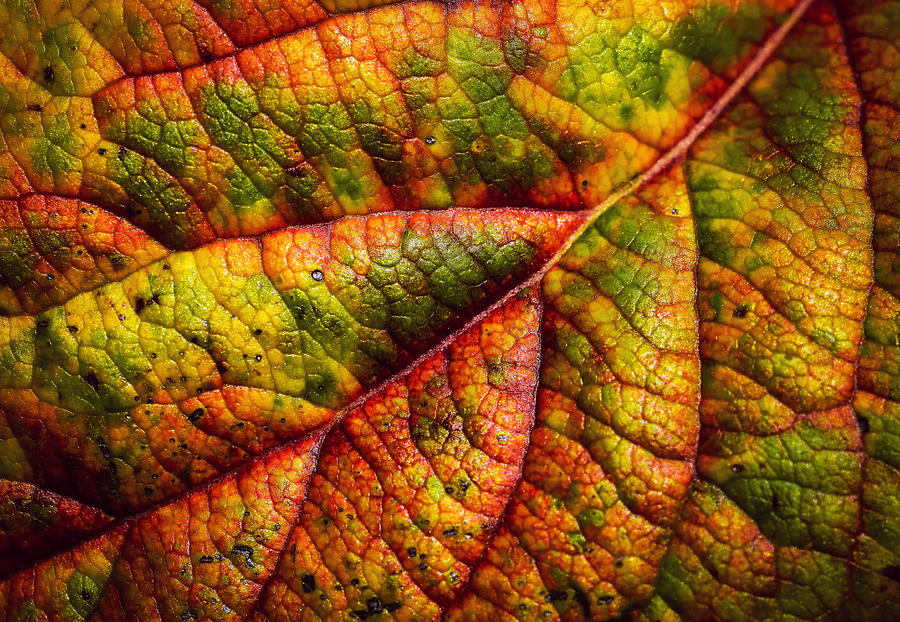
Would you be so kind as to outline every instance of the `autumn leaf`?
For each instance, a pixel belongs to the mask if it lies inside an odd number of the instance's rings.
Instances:
[[[376,620],[895,621],[900,617],[900,7],[894,0],[678,0],[662,3],[615,0],[412,1],[372,0],[7,0],[0,3],[0,617],[4,620]]]

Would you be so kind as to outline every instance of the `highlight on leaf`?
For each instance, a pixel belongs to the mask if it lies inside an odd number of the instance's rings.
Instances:
[[[900,618],[900,258],[900,11],[893,0],[680,0],[664,3],[593,0],[433,1],[351,0],[182,1],[25,0],[0,4],[0,619],[18,620],[378,620],[891,621]]]

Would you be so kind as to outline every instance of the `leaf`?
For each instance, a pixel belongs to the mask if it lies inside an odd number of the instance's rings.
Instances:
[[[0,574],[0,613],[8,620],[423,620],[894,620],[900,613],[900,281],[898,275],[900,101],[896,43],[900,38],[900,13],[891,1],[605,3],[585,0],[499,4],[354,2],[42,2],[0,5]]]

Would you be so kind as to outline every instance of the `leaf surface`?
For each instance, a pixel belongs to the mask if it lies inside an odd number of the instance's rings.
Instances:
[[[0,613],[7,620],[814,620],[893,620],[900,612],[900,427],[900,288],[898,274],[899,13],[894,2],[685,1],[665,4],[558,0],[501,4],[404,2],[127,2],[42,0],[0,6],[0,433]]]

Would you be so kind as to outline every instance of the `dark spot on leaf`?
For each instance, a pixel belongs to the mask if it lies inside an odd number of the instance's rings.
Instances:
[[[101,156],[105,155],[107,151],[107,149],[105,148],[99,148],[98,150],[98,154]]]
[[[869,432],[870,427],[868,419],[865,417],[858,415],[856,418],[860,432],[863,434]]]
[[[207,564],[212,563],[214,562],[214,558],[212,556],[204,555],[199,558],[198,562],[201,564]]]
[[[31,111],[40,112],[42,109],[41,105],[37,104],[30,104],[27,106],[27,110]]]
[[[55,73],[51,65],[47,65],[43,71],[43,75],[44,81],[48,83],[52,83],[55,79]]]
[[[111,458],[111,453],[105,441],[102,437],[97,437],[96,440],[99,449],[102,455],[108,460]]]
[[[324,279],[324,274],[321,270],[317,269],[311,272],[311,277],[316,281],[323,281]]]
[[[314,577],[310,574],[304,574],[301,579],[301,584],[302,588],[305,593],[310,593],[314,591],[316,587],[316,582]]]
[[[249,569],[255,568],[252,559],[252,548],[246,545],[239,544],[234,546],[231,550],[231,554],[239,556],[243,558],[245,567]]]
[[[254,330],[254,335],[261,335],[262,333],[262,329],[258,328]]]
[[[566,600],[568,597],[567,591],[561,590],[551,590],[544,599],[550,602],[558,602]]]
[[[735,473],[740,473],[744,471],[745,471],[745,469],[744,465],[740,464],[735,464],[731,465],[731,471]]]
[[[432,145],[435,144],[436,140],[434,136],[427,136],[425,139],[425,143],[428,145]]]
[[[414,547],[410,547],[406,549],[407,554],[412,557],[415,557],[417,554],[417,549]]]
[[[84,378],[87,383],[96,391],[99,386],[99,379],[94,371],[91,371],[86,374]]]
[[[139,313],[145,308],[146,304],[145,300],[141,297],[137,297],[135,300],[134,305],[136,312]]]
[[[744,304],[738,306],[734,309],[732,314],[734,318],[742,319],[746,317],[750,309]]]
[[[382,612],[384,607],[381,601],[378,597],[373,597],[368,599],[366,604],[368,612],[371,614],[376,614]]]
[[[67,328],[67,330],[71,333],[76,333],[78,332],[78,328],[72,325],[68,325]]]
[[[443,531],[443,535],[449,537],[456,536],[458,532],[456,528],[448,528]]]
[[[614,596],[609,595],[605,595],[597,598],[597,603],[603,606],[611,604],[614,600]]]
[[[351,579],[351,585],[353,586],[357,586],[360,584],[360,580],[358,578],[355,578]]]

